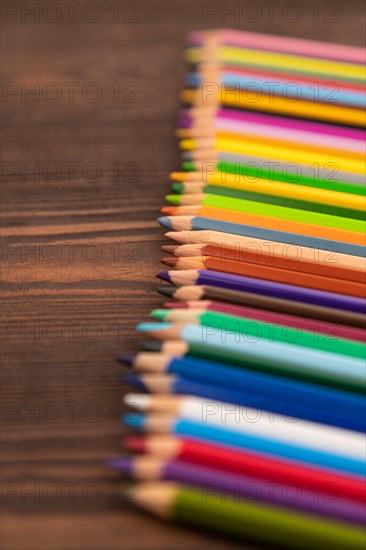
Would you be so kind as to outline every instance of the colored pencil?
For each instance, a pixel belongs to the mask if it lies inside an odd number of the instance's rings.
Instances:
[[[318,121],[317,122],[295,118],[284,117],[279,114],[258,113],[250,111],[242,111],[237,109],[221,106],[212,107],[208,106],[205,110],[203,107],[197,108],[191,108],[182,112],[182,116],[188,116],[190,120],[188,127],[193,127],[207,126],[211,127],[212,119],[225,123],[228,121],[244,124],[250,123],[265,126],[266,129],[261,133],[265,135],[268,127],[290,131],[300,131],[323,136],[323,143],[328,142],[328,138],[336,137],[348,140],[357,150],[361,151],[361,147],[365,137],[365,131],[360,129]],[[357,148],[355,141],[360,143]]]
[[[288,458],[304,464],[312,464],[356,476],[364,476],[365,468],[364,460],[336,454],[332,452],[326,452],[301,445],[297,445],[258,435],[252,435],[228,429],[224,424],[220,426],[188,420],[153,414],[145,415],[133,413],[125,415],[120,419],[125,425],[147,433],[156,433],[188,436],[195,439],[214,442],[236,448],[252,450],[272,456]]]
[[[166,272],[159,272],[158,277],[177,286],[184,286],[193,284],[214,286],[275,297],[299,301],[322,306],[343,309],[357,313],[365,313],[365,308],[366,302],[360,298],[329,292],[304,288],[300,286],[291,285],[248,277],[208,270],[173,270]]]
[[[331,451],[339,455],[365,461],[366,453],[363,435],[357,432],[309,421],[299,419],[295,422],[290,422],[283,415],[275,414],[269,414],[256,408],[236,406],[235,408],[226,406],[226,403],[215,400],[208,401],[203,397],[154,394],[153,395],[128,394],[123,398],[126,404],[132,403],[142,412],[165,414],[182,419],[215,426],[223,426],[227,429],[235,432],[254,435],[324,451]]]
[[[364,276],[366,273],[366,259],[358,256],[352,256],[340,253],[336,250],[334,245],[333,250],[326,251],[318,248],[308,247],[272,241],[268,244],[268,239],[263,239],[230,234],[216,231],[204,230],[197,230],[195,231],[179,231],[166,233],[166,236],[180,244],[193,244],[210,245],[214,246],[221,245],[223,252],[227,250],[235,250],[241,253],[239,257],[246,261],[250,259],[253,255],[252,249],[255,248],[255,255],[261,257],[267,254],[271,257],[274,263],[276,258],[283,258],[290,259],[294,262],[301,261],[311,264],[325,264],[335,268],[346,269],[361,273],[363,277],[359,275],[357,279],[351,279],[360,282],[365,280]]]
[[[352,255],[361,255],[360,249],[341,246],[340,241],[364,247],[365,235],[360,232],[333,227],[329,227],[291,220],[286,220],[268,216],[246,213],[213,206],[193,205],[189,206],[171,206],[162,208],[162,213],[171,218],[159,218],[158,222],[170,229],[183,230],[191,229],[192,218],[199,218],[196,227],[200,229],[213,230],[233,233],[237,230],[240,235],[261,237],[259,228],[282,232],[280,237],[277,233],[274,240],[281,242],[294,242],[301,245],[303,243],[293,239],[289,241],[283,238],[283,232],[293,233],[327,240],[328,242],[337,241],[330,250],[335,250],[344,254],[346,247]],[[230,222],[231,231],[226,224],[216,222]],[[181,219],[173,220],[174,215]],[[217,202],[218,198],[212,201]],[[336,218],[343,221],[343,218]],[[314,239],[309,242],[314,243]],[[240,225],[245,227],[236,227]]]
[[[364,236],[355,232],[314,226],[300,222],[295,222],[266,218],[262,216],[247,215],[243,216],[235,212],[217,208],[207,207],[198,208],[194,207],[169,207],[169,211],[175,215],[169,217],[165,216],[157,219],[159,223],[170,230],[181,231],[193,231],[208,230],[241,236],[265,239],[272,242],[278,242],[307,247],[332,252],[364,257],[364,244],[366,240]],[[181,209],[188,210],[202,211],[207,216],[195,215],[179,215]]]
[[[204,196],[212,194],[242,200],[247,200],[280,206],[288,208],[297,209],[340,217],[362,220],[365,216],[361,210],[352,209],[319,202],[310,202],[310,200],[300,200],[277,194],[276,186],[271,185],[275,192],[265,194],[260,192],[240,190],[229,187],[212,186],[192,183],[188,185],[193,188],[186,192],[191,196],[195,194],[199,200]],[[172,183],[172,191],[181,195],[185,194],[179,183]],[[171,194],[165,198],[171,204],[178,202]],[[349,196],[354,197],[357,195],[350,195]]]
[[[183,340],[187,345],[190,353],[201,357],[205,357],[253,369],[277,374],[291,378],[299,378],[333,387],[341,387],[345,389],[364,393],[364,360],[297,346],[278,342],[272,342],[262,339],[258,340],[245,338],[238,334],[222,330],[217,327],[201,327],[197,325],[172,325],[168,323],[145,323],[138,326],[138,330],[161,340]]]
[[[195,301],[173,302],[165,302],[164,307],[169,310],[180,309],[200,312],[209,311],[238,316],[290,327],[297,329],[309,331],[317,334],[320,340],[320,334],[330,336],[329,341],[334,341],[338,338],[366,343],[366,331],[344,325],[336,324],[333,319],[331,322],[325,322],[319,323],[317,320],[280,313],[263,308],[262,310],[259,303],[257,304],[258,308],[235,305],[230,303],[200,300]],[[170,287],[162,287],[158,290],[163,294],[167,291],[175,291]],[[362,317],[363,324],[365,325],[365,319]],[[180,287],[186,290],[190,287]]]
[[[361,298],[365,298],[366,294],[365,284],[342,279],[333,278],[292,270],[275,267],[271,265],[253,264],[252,262],[238,261],[215,256],[206,256],[200,257],[194,256],[192,257],[171,257],[163,258],[162,261],[167,266],[182,270],[188,270],[192,269],[203,270],[208,270],[241,276],[258,278],[269,281],[291,285],[296,277],[297,286],[332,293],[339,293],[341,290],[344,295]]]
[[[331,90],[326,80],[317,78],[316,82],[320,84],[315,94],[313,79],[313,86],[310,79],[304,79],[298,76],[294,76],[282,71],[280,73],[257,70],[241,70],[235,66],[222,64],[219,68],[205,71],[204,76],[197,72],[189,72],[186,77],[186,87],[191,88],[198,88],[206,83],[210,75],[214,79],[218,86],[222,86],[240,93],[250,92],[253,86],[258,93],[262,91],[269,92],[274,96],[297,100],[301,99],[329,105],[333,104],[356,108],[365,108],[365,95],[358,86],[350,87],[343,81],[340,86]]]
[[[259,389],[255,391],[251,389],[225,388],[215,386],[212,382],[204,384],[188,378],[174,375],[164,375],[152,374],[132,375],[128,374],[122,377],[122,381],[136,389],[155,394],[189,395],[232,404],[240,406],[248,406],[265,411],[312,422],[315,420],[327,425],[363,433],[365,429],[365,423],[361,418],[351,414],[330,416],[328,412],[324,415],[319,415],[319,404],[314,401],[309,405],[302,403],[300,407],[294,406],[293,397],[281,400],[276,396],[263,395],[263,392]],[[365,405],[362,411],[365,415]],[[328,402],[326,408],[330,407]]]
[[[253,48],[266,51],[268,50],[299,55],[311,56],[316,58],[331,59],[353,63],[359,63],[363,64],[366,60],[365,50],[361,47],[310,40],[244,31],[228,29],[218,29],[215,33],[219,42],[223,44],[230,44],[239,47]],[[206,39],[206,34],[201,31],[190,32],[188,39],[188,43],[195,44],[199,44]]]
[[[222,259],[256,264],[305,273],[324,276],[331,278],[340,279],[364,284],[366,280],[365,261],[359,258],[336,254],[330,254],[319,250],[276,243],[270,246],[268,242],[258,239],[250,239],[243,237],[237,237],[236,243],[234,238],[230,239],[235,246],[229,246],[223,241],[212,242],[198,243],[178,245],[165,245],[160,248],[164,251],[177,257],[216,257]]]
[[[343,136],[333,135],[328,133],[325,141],[324,134],[315,132],[310,129],[285,127],[278,125],[274,127],[270,124],[260,122],[244,121],[228,118],[216,116],[212,119],[207,119],[207,123],[202,122],[201,125],[188,127],[178,127],[176,134],[179,139],[191,138],[220,137],[234,137],[239,138],[242,136],[247,139],[251,137],[256,143],[276,141],[278,143],[282,143],[288,148],[308,150],[315,150],[321,152],[329,150],[333,155],[338,153],[342,156],[353,158],[361,158],[363,151],[362,142],[358,140]],[[332,186],[332,181],[327,183]],[[303,178],[298,178],[300,182]]]
[[[255,503],[262,502],[274,505],[278,505],[340,520],[360,525],[364,524],[366,513],[365,507],[350,501],[342,499],[336,502],[325,502],[327,499],[319,499],[319,494],[315,491],[301,491],[301,495],[295,501],[288,493],[287,487],[279,485],[272,486],[266,482],[254,477],[223,473],[217,470],[180,461],[170,461],[154,456],[139,456],[134,458],[128,457],[114,457],[107,459],[106,464],[115,469],[123,475],[144,481],[162,480],[182,482],[201,489],[203,495],[219,493],[222,499],[224,495],[231,496],[237,500],[243,498]]]
[[[365,127],[365,119],[362,110],[355,108],[331,105],[326,105],[303,100],[290,103],[286,98],[276,96],[272,97],[268,94],[262,93],[260,98],[255,102],[255,94],[244,94],[226,93],[225,89],[218,87],[217,93],[205,94],[206,104],[211,106],[222,105],[228,107],[256,112],[273,113],[277,113],[295,118],[325,121],[341,124],[361,129]],[[181,95],[182,103],[193,106],[197,95],[195,90],[185,89]]]
[[[335,550],[347,548],[351,550],[363,550],[364,546],[363,530],[348,525],[342,522],[336,523],[318,519],[308,514],[302,515],[291,511],[274,508],[263,504],[252,504],[245,502],[238,503],[234,500],[228,499],[224,501],[218,497],[209,495],[203,500],[201,491],[172,482],[148,482],[138,485],[132,503],[166,519],[173,519],[201,527],[212,529],[221,533],[239,538],[250,539],[265,543],[275,544],[284,548],[293,548],[296,537],[296,548],[307,550],[311,547],[315,550],[322,550],[327,544]]]
[[[334,77],[340,80],[360,82],[362,84],[365,80],[365,76],[362,65],[345,62],[329,60],[325,60],[304,55],[299,56],[290,52],[284,53],[273,52],[269,50],[263,51],[259,49],[231,46],[220,45],[216,39],[215,58],[219,63],[226,62],[231,65],[247,67],[250,66],[267,68],[271,70],[275,69],[280,71],[284,69],[292,74],[305,74],[318,75],[322,77]],[[185,56],[189,63],[199,63],[205,60],[202,54],[202,48],[192,48],[186,49]]]
[[[295,409],[293,416],[297,417],[304,406],[313,410],[313,416],[310,420],[325,423],[333,423],[337,417],[355,418],[359,426],[365,424],[365,415],[366,403],[363,397],[338,389],[322,387],[308,382],[283,378],[266,373],[256,372],[243,368],[239,369],[224,363],[220,363],[195,357],[177,357],[155,353],[142,353],[135,356],[118,355],[119,362],[130,364],[133,371],[139,373],[166,374],[176,374],[186,379],[206,385],[210,384],[220,388],[235,390],[239,392],[244,391],[259,394],[263,397],[275,398]]]
[[[308,215],[306,211],[289,208],[276,205],[271,205],[264,203],[238,199],[216,195],[196,195],[198,194],[190,195],[174,195],[168,196],[170,201],[179,206],[205,206],[228,210],[232,210],[236,212],[252,214],[270,217],[275,217],[286,220],[293,221],[308,222]],[[314,212],[312,216],[311,224],[361,233],[365,231],[365,221],[345,218]]]
[[[209,442],[200,441],[184,437],[178,438],[167,435],[137,435],[128,436],[123,442],[131,451],[148,453],[165,458],[180,460],[200,465],[206,465],[225,472],[242,475],[249,475],[275,482],[286,484],[293,484],[301,488],[312,490],[316,487],[320,494],[330,494],[334,498],[346,498],[353,501],[365,503],[366,497],[366,487],[363,478],[355,476],[346,476],[324,468],[317,468],[310,465],[305,466],[285,458],[281,460],[245,450],[229,448]]]
[[[241,136],[237,138],[217,137],[206,138],[186,139],[181,140],[179,144],[182,150],[191,151],[204,151],[209,153],[208,160],[215,159],[217,162],[222,159],[221,152],[225,152],[238,155],[242,155],[244,160],[248,157],[255,157],[269,159],[277,159],[277,163],[281,161],[288,163],[294,162],[302,166],[312,166],[316,163],[325,167],[328,163],[332,164],[339,172],[348,174],[346,181],[353,179],[351,173],[359,174],[363,174],[365,169],[363,159],[346,157],[341,155],[333,155],[329,153],[324,154],[315,150],[310,151],[283,147],[281,144],[273,143],[258,143],[250,139],[246,140]],[[314,174],[314,167],[311,172]]]
[[[339,181],[349,184],[362,186],[364,179],[363,173],[338,170],[338,164],[333,163],[317,165],[298,164],[297,162],[288,160],[276,160],[276,156],[270,157],[263,157],[256,155],[226,151],[215,151],[212,149],[198,149],[188,148],[181,151],[182,165],[182,169],[189,172],[206,171],[219,171],[227,173],[235,173],[256,178],[260,177],[269,179],[275,181],[281,181],[289,183],[299,180],[307,181],[312,180],[324,180]]]
[[[270,341],[281,342],[302,347],[313,349],[317,349],[333,353],[366,359],[366,345],[341,338],[336,338],[332,339],[319,337],[318,332],[311,331],[304,329],[299,329],[288,324],[286,325],[271,322],[267,319],[254,319],[245,315],[239,316],[235,314],[223,312],[174,309],[156,309],[151,312],[151,316],[158,320],[176,323],[189,323],[211,327],[219,327],[220,329],[232,332],[236,332],[249,339],[262,339]]]
[[[256,178],[248,176],[215,170],[214,172],[175,172],[171,173],[170,177],[173,182],[173,188],[174,192],[191,194],[204,192],[205,186],[212,188],[221,188],[266,194],[292,197],[294,199],[311,202],[312,204],[316,204],[315,198],[319,197],[319,202],[325,202],[327,194],[333,193],[331,200],[335,203],[345,195],[352,198],[350,204],[358,206],[360,197],[365,197],[365,191],[362,186],[354,184],[338,182],[319,182],[318,185],[306,185],[306,181],[283,182],[279,181],[275,186],[274,181],[264,178]],[[334,206],[347,206],[340,202]],[[285,193],[285,188],[290,194]],[[361,205],[359,209],[364,209]],[[313,193],[309,194],[312,189]]]
[[[366,221],[364,143],[366,136],[365,49],[223,29],[189,33],[185,56],[188,66],[176,134],[180,146],[181,171],[170,173],[171,189],[158,221],[173,242],[161,248],[170,255],[161,261],[169,268],[156,276],[169,284],[159,288],[159,293],[174,299],[149,313],[155,322],[142,322],[135,328],[145,339],[138,355],[118,354],[115,360],[129,367],[121,375],[121,381],[140,393],[125,393],[123,403],[132,411],[121,415],[120,423],[145,435],[129,435],[123,445],[138,455],[111,457],[105,463],[124,476],[138,481],[135,503],[167,519],[176,519],[248,540],[285,548],[364,548],[365,537],[361,527],[366,519],[365,376],[366,342]],[[297,494],[295,499],[288,497],[288,487]]]

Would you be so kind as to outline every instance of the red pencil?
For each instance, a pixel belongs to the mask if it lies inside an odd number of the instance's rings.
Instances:
[[[316,490],[320,493],[329,495],[333,498],[346,497],[352,500],[364,502],[366,498],[366,486],[362,477],[337,475],[324,468],[306,467],[291,461],[282,461],[263,457],[262,455],[245,451],[234,451],[226,447],[198,442],[186,438],[180,439],[169,436],[139,436],[133,435],[122,442],[130,449],[139,452],[146,452],[163,457],[204,465],[221,470],[228,471],[234,474],[251,475],[273,482],[291,484],[301,488]]]

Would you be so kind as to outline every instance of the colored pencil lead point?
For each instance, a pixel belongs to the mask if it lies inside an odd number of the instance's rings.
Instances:
[[[157,273],[157,278],[161,279],[168,282],[171,282],[170,275],[169,277],[169,272],[165,271],[164,271]]]
[[[142,430],[144,427],[145,420],[145,416],[143,414],[135,413],[130,413],[126,414],[122,414],[120,418],[120,422],[125,425],[128,426],[132,427],[138,430]]]
[[[165,321],[167,317],[168,313],[166,310],[162,309],[156,309],[152,311],[150,315],[154,318],[159,320],[161,321]]]
[[[161,260],[164,264],[170,267],[176,267],[177,264],[179,259],[174,257],[166,257]]]
[[[165,216],[160,216],[157,221],[161,226],[169,229],[172,230],[174,229],[169,218]]]
[[[145,385],[139,377],[135,375],[125,375],[122,377],[122,381],[127,384],[139,389],[142,391],[147,391],[147,389]]]
[[[122,440],[123,445],[129,450],[132,451],[139,453],[142,453],[146,451],[146,441],[144,436],[138,435],[130,435]]]
[[[188,150],[184,150],[181,154],[183,161],[182,166],[187,163],[189,166],[193,166],[192,159],[192,151]]]
[[[171,323],[151,323],[145,322],[147,323],[141,323],[137,325],[137,330],[140,332],[149,332],[159,330],[163,330],[167,329],[171,327]]]
[[[121,457],[111,457],[106,459],[105,462],[108,467],[115,469],[127,476],[132,476],[133,474],[133,458],[131,457],[123,457],[119,456]]]
[[[166,201],[171,204],[175,206],[179,206],[181,201],[181,196],[179,195],[166,195],[165,198]]]
[[[117,362],[123,363],[128,365],[132,365],[134,361],[135,357],[135,355],[129,354],[117,354],[115,358]]]
[[[165,296],[172,297],[176,291],[176,289],[175,287],[167,286],[161,286],[158,288],[158,292],[161,294]]]
[[[161,247],[161,250],[170,254],[174,254],[175,250],[177,249],[177,245],[165,245]]]
[[[161,352],[162,348],[162,342],[145,342],[144,344],[143,342],[142,348],[144,351],[155,352]]]
[[[173,214],[176,207],[177,206],[166,206],[161,208],[161,213],[166,215],[169,216]],[[171,227],[170,225],[170,229],[173,229],[172,225]]]
[[[171,190],[176,193],[181,194],[183,192],[184,188],[185,187],[181,184],[183,183],[173,182],[171,186]]]
[[[185,171],[195,171],[197,170],[195,164],[193,162],[189,161],[185,161],[183,162],[182,163],[182,169]]]

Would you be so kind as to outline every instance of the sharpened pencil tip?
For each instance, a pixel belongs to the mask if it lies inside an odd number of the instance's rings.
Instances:
[[[186,161],[182,162],[182,170],[187,171],[196,171],[197,169],[195,165],[192,161]]]
[[[122,377],[122,381],[127,384],[139,389],[142,391],[147,391],[147,389],[141,378],[135,375],[125,375]]]
[[[125,425],[132,427],[138,430],[142,430],[144,427],[145,420],[145,416],[143,414],[137,413],[130,413],[126,414],[122,414],[119,421]]]
[[[179,259],[174,257],[166,257],[161,260],[164,264],[170,267],[176,267],[177,264]]]
[[[183,183],[173,182],[171,186],[171,190],[175,193],[181,194],[183,192],[184,188]]]
[[[158,288],[158,292],[164,296],[173,297],[174,293],[176,292],[176,288],[174,287],[162,286]]]
[[[156,277],[162,280],[169,282],[171,282],[171,279],[168,271],[161,271],[163,272],[159,272]]]
[[[154,309],[150,314],[152,317],[161,321],[165,321],[167,319],[168,313],[166,310],[162,309]]]
[[[179,206],[181,202],[181,195],[177,194],[172,194],[174,195],[167,195],[165,196],[165,200],[169,203],[175,206]]]
[[[117,470],[124,475],[128,476],[128,477],[133,475],[133,457],[110,457],[105,460],[105,464],[109,467]]]
[[[169,216],[173,215],[176,208],[176,206],[165,206],[161,208],[161,213],[165,215]],[[170,226],[170,229],[173,229],[172,223]]]
[[[175,250],[177,249],[177,245],[165,245],[161,247],[161,250],[170,254],[174,254]]]
[[[146,452],[146,439],[144,436],[136,435],[130,435],[123,439],[122,443],[128,450],[140,453]]]
[[[129,354],[117,354],[115,358],[117,362],[123,363],[128,365],[132,365],[134,361],[135,357],[135,355]]]
[[[142,348],[144,351],[153,352],[161,352],[163,344],[162,342],[144,342],[142,346]]]
[[[137,330],[140,332],[153,332],[168,329],[172,327],[171,323],[156,323],[153,322],[149,323],[141,323],[137,326]]]
[[[172,230],[174,229],[172,225],[171,220],[166,216],[160,216],[157,221],[161,226],[169,229]],[[163,211],[162,213],[164,213]]]

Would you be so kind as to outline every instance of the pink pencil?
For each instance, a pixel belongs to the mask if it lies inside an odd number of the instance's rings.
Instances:
[[[299,120],[283,117],[252,112],[242,111],[220,107],[216,112],[216,117],[228,120],[233,120],[239,122],[249,122],[267,125],[275,127],[288,128],[326,135],[338,136],[350,139],[356,139],[362,141],[365,139],[365,132],[361,130],[337,125]],[[194,109],[183,109],[182,114],[188,118],[194,113]]]
[[[355,140],[328,135],[326,141],[322,135],[315,133],[288,128],[284,128],[248,122],[243,122],[222,118],[216,118],[213,123],[213,129],[223,131],[241,134],[255,135],[268,138],[312,145],[317,145],[321,147],[327,146],[334,149],[364,153],[365,149],[364,143],[359,140]]]
[[[247,307],[211,301],[195,301],[191,302],[165,302],[164,307],[170,309],[182,308],[195,309],[202,311],[212,311],[240,317],[245,317],[256,320],[273,324],[277,324],[327,335],[335,340],[338,338],[343,338],[362,342],[365,342],[366,334],[364,330],[353,327],[309,319],[296,316]]]
[[[295,38],[232,30],[227,29],[223,29],[218,31],[220,43],[225,44],[248,48],[254,48],[262,50],[269,50],[279,52],[284,52],[298,55],[311,56],[318,58],[329,59],[359,64],[364,63],[366,59],[365,49],[359,47]],[[198,31],[190,33],[188,37],[188,43],[199,44],[204,40],[204,33]]]

